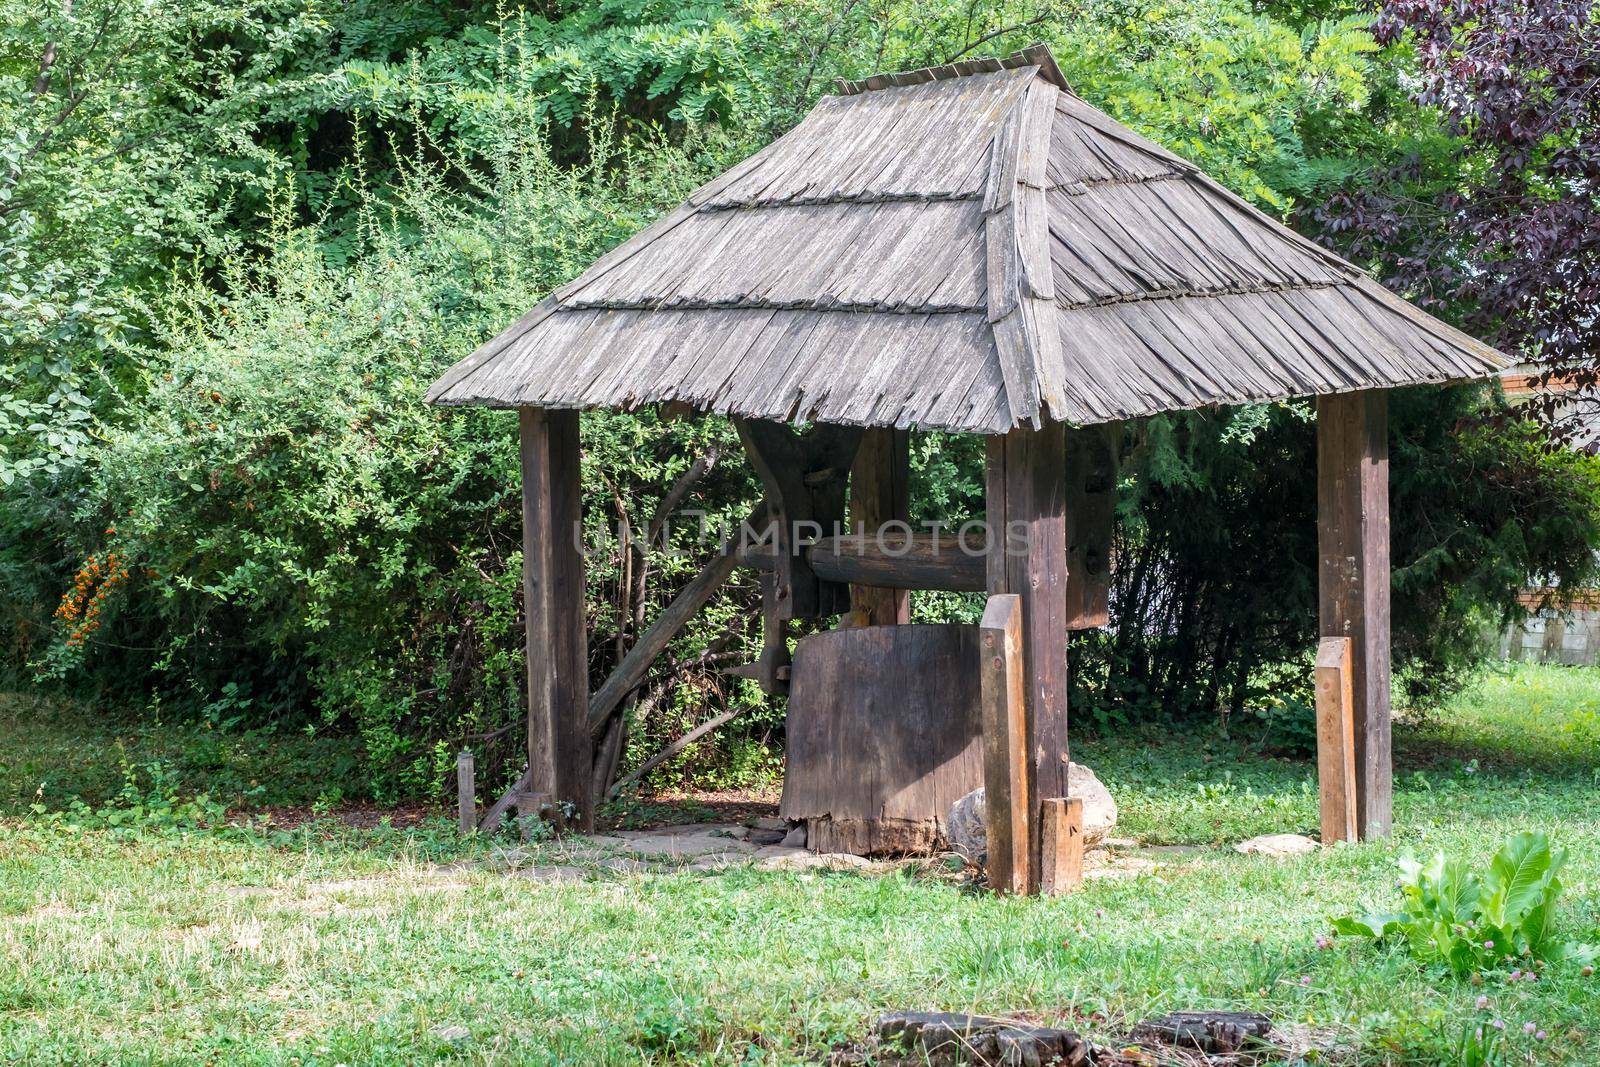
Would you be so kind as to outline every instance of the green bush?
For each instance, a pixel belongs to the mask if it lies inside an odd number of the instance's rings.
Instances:
[[[1416,958],[1463,977],[1484,972],[1510,971],[1513,977],[1534,976],[1548,963],[1591,964],[1600,956],[1600,945],[1563,940],[1556,936],[1556,906],[1563,888],[1558,875],[1567,858],[1563,850],[1553,849],[1545,834],[1528,832],[1515,835],[1495,854],[1486,873],[1472,873],[1464,859],[1439,853],[1425,864],[1406,853],[1399,862],[1403,911],[1338,918],[1333,926],[1341,934],[1402,942]]]

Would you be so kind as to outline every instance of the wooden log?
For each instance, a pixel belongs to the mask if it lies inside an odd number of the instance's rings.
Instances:
[[[1121,423],[1069,431],[1067,441],[1067,492],[1066,515],[1068,551],[1067,576],[1067,625],[1072,631],[1106,626],[1109,620],[1110,557],[1115,518],[1117,453],[1116,446],[1122,431]]]
[[[463,750],[457,756],[458,819],[459,830],[464,833],[471,833],[477,829],[475,769],[475,760],[471,751]]]
[[[609,718],[621,703],[643,680],[650,666],[687,622],[705,605],[738,565],[741,533],[736,532],[725,541],[716,554],[661,612],[625,655],[588,703],[587,725],[590,736],[603,732]],[[752,512],[746,525],[759,526],[767,513],[765,501]]]
[[[843,528],[848,477],[863,431],[858,427],[817,424],[802,435],[786,424],[764,419],[734,419],[746,452],[764,486],[772,511],[775,544],[776,602],[785,619],[824,617],[848,610],[848,588],[842,584],[820,580],[801,554],[806,542]]]
[[[988,876],[989,887],[1000,893],[1027,894],[1030,883],[1029,860],[1028,761],[1025,700],[1026,678],[1022,639],[1022,600],[1016,593],[990,596],[980,623],[980,675]]]
[[[987,440],[986,499],[989,534],[987,565],[989,593],[1016,593],[1022,597],[1029,774],[1030,893],[1038,890],[1043,837],[1040,799],[1068,796],[1067,649],[1067,579],[1065,427],[1049,420],[1040,428],[1021,427]]]
[[[608,792],[612,796],[619,795],[627,785],[642,778],[657,766],[680,753],[702,737],[725,724],[749,709],[751,705],[735,705],[717,716],[697,726],[666,746],[612,786]]]
[[[592,828],[593,745],[585,716],[589,701],[584,594],[584,567],[581,549],[581,507],[579,413],[522,407],[519,411],[523,492],[524,559],[523,581],[528,692],[529,788],[572,806],[574,827],[586,832]]]
[[[886,523],[910,521],[909,482],[909,430],[875,426],[864,433],[851,471],[849,490],[849,518],[852,529],[870,540]],[[909,624],[911,617],[911,601],[908,587],[876,585],[869,581],[850,584],[851,616],[857,625]],[[810,554],[814,571],[822,578],[830,577],[816,570],[814,549]]]
[[[1315,667],[1315,681],[1321,840],[1325,845],[1337,840],[1358,841],[1356,792],[1352,667],[1352,643],[1350,638],[1322,638],[1319,646]]]
[[[1357,823],[1361,839],[1388,834],[1391,825],[1392,780],[1390,682],[1390,573],[1386,393],[1378,390],[1318,397],[1318,523],[1320,636],[1350,638]]]
[[[1078,887],[1082,883],[1084,850],[1082,818],[1082,799],[1078,797],[1046,798],[1042,803],[1042,847],[1039,892],[1047,896],[1067,892]]]
[[[823,579],[897,590],[983,591],[986,587],[986,544],[980,536],[961,537],[956,534],[913,533],[890,530],[874,535],[845,535],[821,539],[804,553],[813,571]]]

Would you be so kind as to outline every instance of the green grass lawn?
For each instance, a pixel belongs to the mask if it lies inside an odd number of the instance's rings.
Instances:
[[[1136,1020],[1171,1008],[1255,1008],[1344,1053],[1315,1062],[1447,1064],[1463,1031],[1496,1018],[1507,1023],[1507,1063],[1600,1064],[1600,979],[1558,972],[1536,983],[1474,985],[1422,969],[1402,953],[1344,939],[1318,950],[1331,916],[1395,902],[1393,861],[1401,848],[1458,850],[1480,864],[1513,831],[1542,828],[1571,852],[1561,924],[1568,937],[1591,937],[1600,918],[1600,672],[1526,667],[1485,681],[1433,719],[1399,729],[1394,839],[1281,862],[1211,848],[1136,877],[1100,880],[1058,900],[993,899],[934,877],[842,873],[600,874],[582,883],[544,884],[504,873],[503,844],[458,844],[444,829],[271,833],[139,825],[75,829],[73,818],[14,816],[0,822],[0,1060],[27,1062],[403,1063],[436,1059],[496,1063],[787,1063],[816,1058],[890,1008],[1036,1012],[1110,1040]],[[1096,767],[1122,804],[1121,833],[1152,843],[1218,844],[1261,832],[1314,829],[1316,801],[1307,763],[1264,758],[1247,743],[1147,733],[1078,744],[1075,757]],[[26,760],[65,746],[66,714],[0,731],[8,790],[25,792]],[[1542,1043],[1521,1033],[1528,1020],[1549,1033]],[[457,1025],[470,1036],[449,1042],[439,1032]]]

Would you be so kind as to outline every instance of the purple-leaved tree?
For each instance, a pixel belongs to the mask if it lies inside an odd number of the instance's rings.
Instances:
[[[1315,213],[1330,237],[1350,252],[1383,262],[1388,281],[1510,353],[1535,365],[1541,383],[1568,385],[1565,401],[1551,394],[1534,405],[1558,430],[1575,431],[1577,420],[1600,411],[1595,388],[1600,357],[1600,24],[1594,0],[1380,0],[1373,34],[1385,45],[1409,39],[1416,53],[1415,101],[1438,110],[1463,151],[1448,162],[1419,155],[1394,170],[1337,193]]]

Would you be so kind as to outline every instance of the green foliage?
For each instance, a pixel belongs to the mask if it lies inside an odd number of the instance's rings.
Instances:
[[[1553,848],[1544,833],[1526,832],[1514,836],[1495,854],[1486,873],[1475,874],[1464,859],[1440,852],[1424,864],[1408,853],[1399,861],[1403,911],[1335,919],[1335,930],[1346,935],[1402,941],[1414,956],[1425,963],[1442,966],[1459,977],[1511,969],[1536,974],[1548,963],[1588,964],[1600,957],[1600,946],[1562,940],[1556,937],[1556,905],[1563,888],[1558,876],[1567,859],[1563,850]]]
[[[710,176],[794,123],[834,79],[1049,42],[1080,95],[1185,155],[1276,214],[1418,142],[1449,147],[1403,93],[1404,53],[1377,60],[1361,12],[1337,0],[1258,4],[1237,0],[989,0],[975,4],[592,0],[528,9],[476,2],[351,0],[334,11],[280,0],[0,3],[0,574],[0,661],[44,678],[195,719],[358,731],[370,781],[385,791],[432,789],[461,743],[474,747],[488,789],[516,772],[523,679],[514,426],[503,413],[428,411],[419,396],[434,375]],[[1311,427],[1304,404],[1173,415],[1130,427],[1120,517],[1116,631],[1074,637],[1073,706],[1108,729],[1139,718],[1262,714],[1269,747],[1298,747],[1314,610]],[[1394,524],[1396,662],[1414,697],[1442,696],[1476,657],[1478,631],[1515,608],[1515,591],[1531,578],[1574,587],[1593,577],[1595,462],[1550,450],[1539,434],[1472,390],[1437,390],[1395,399],[1394,513],[1429,519]],[[700,456],[717,456],[680,504],[716,520],[739,516],[757,492],[726,424],[637,413],[585,415],[590,673],[599,680],[696,568],[706,549],[692,520],[655,525],[661,502]],[[631,708],[625,766],[729,705],[758,705],[656,771],[650,784],[769,782],[781,759],[783,709],[717,668],[751,658],[755,585],[742,575],[672,645]],[[972,436],[921,434],[913,445],[914,518],[957,522],[982,512],[982,443]],[[87,561],[114,552],[127,567],[82,642],[52,618]],[[933,593],[916,598],[918,620],[975,619],[980,597]]]

